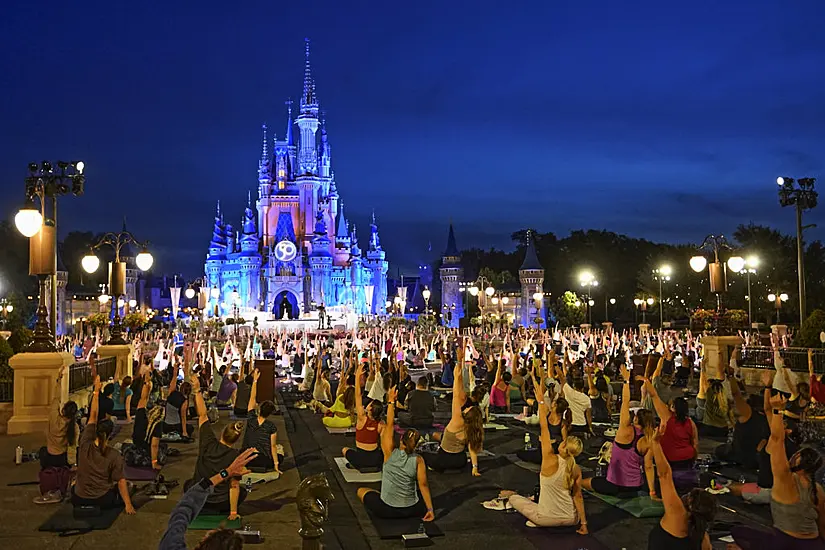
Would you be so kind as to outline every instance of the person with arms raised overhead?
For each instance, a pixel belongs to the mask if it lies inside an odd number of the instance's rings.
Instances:
[[[383,454],[378,444],[380,436],[383,430],[390,429],[382,421],[383,407],[381,401],[373,400],[365,407],[363,406],[362,381],[364,375],[363,364],[359,363],[356,369],[355,382],[355,399],[357,419],[356,424],[356,449],[344,447],[342,453],[352,467],[356,469],[374,468],[379,467],[383,464]]]
[[[258,453],[249,464],[249,468],[263,469],[269,471],[273,470],[281,474],[279,466],[284,457],[277,453],[277,427],[268,419],[275,411],[275,404],[269,400],[261,402],[258,413],[254,412],[257,404],[257,383],[261,373],[257,368],[250,374],[251,380],[251,389],[248,402],[248,417],[246,429],[244,433],[243,445],[244,449],[254,448]]]

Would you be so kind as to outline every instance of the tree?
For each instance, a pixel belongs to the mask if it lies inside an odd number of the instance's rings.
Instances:
[[[585,310],[582,299],[575,293],[571,291],[565,291],[556,301],[551,309],[554,316],[559,325],[563,327],[570,327],[577,326],[583,323],[585,319]]]
[[[825,312],[821,309],[815,309],[808,317],[802,325],[800,332],[798,337],[794,337],[793,344],[797,346],[812,348],[821,346],[820,335],[825,329]]]

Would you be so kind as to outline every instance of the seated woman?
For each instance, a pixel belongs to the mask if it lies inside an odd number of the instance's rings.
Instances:
[[[661,429],[654,436],[651,444],[661,489],[664,514],[660,521],[649,534],[648,545],[649,550],[711,550],[712,546],[707,530],[714,518],[717,510],[717,504],[714,496],[701,489],[694,489],[681,498],[675,488],[670,464],[664,453],[661,444]]]
[[[580,439],[575,436],[567,437],[559,446],[559,454],[554,452],[547,420],[549,411],[545,401],[539,401],[539,409],[540,437],[542,453],[540,476],[540,492],[537,502],[506,490],[501,492],[498,499],[484,503],[485,508],[500,510],[512,507],[527,518],[527,527],[551,527],[579,525],[578,534],[588,534],[587,523],[581,489],[581,471],[574,459],[581,453],[583,445]]]
[[[123,474],[123,461],[119,451],[107,445],[114,425],[110,422],[97,423],[101,384],[99,376],[95,376],[89,422],[82,432],[78,448],[78,464],[75,485],[72,490],[72,502],[75,507],[95,506],[104,509],[125,507],[126,514],[136,514],[131,502],[127,482]]]
[[[767,445],[773,476],[773,487],[771,493],[771,513],[773,520],[773,532],[767,532],[744,526],[731,527],[731,534],[738,548],[743,550],[762,549],[825,549],[825,489],[815,481],[816,472],[823,466],[823,457],[814,448],[802,448],[788,460],[785,447],[785,427],[782,414],[788,400],[780,394],[772,398],[766,398],[766,413],[770,427],[770,437]]]
[[[707,367],[707,359],[703,359],[701,367],[699,390],[697,397],[697,418],[699,422],[697,426],[701,435],[714,438],[725,438],[732,423],[732,412],[725,394],[722,380],[708,378]]]
[[[163,431],[163,407],[155,406],[147,412],[147,405],[153,386],[150,372],[145,372],[141,391],[141,395],[135,415],[132,439],[137,452],[144,457],[149,457],[152,468],[159,471],[162,467],[160,452],[162,446],[161,439]]]
[[[51,468],[59,468],[68,470],[70,466],[68,455],[69,447],[77,445],[77,436],[78,426],[76,418],[78,407],[74,401],[69,401],[61,405],[61,393],[62,379],[68,365],[64,364],[57,377],[53,400],[49,409],[48,428],[46,436],[46,445],[40,448],[39,455],[41,471]],[[48,483],[42,486],[45,492],[33,500],[37,504],[48,504],[61,502],[65,487],[61,487],[59,482],[52,485]]]
[[[525,382],[525,378],[527,375],[527,370],[523,367],[516,370],[509,381],[509,400],[510,404],[517,403],[521,404],[527,402],[527,390]]]
[[[237,384],[235,396],[233,403],[233,414],[238,418],[244,418],[247,414],[253,380],[253,376],[250,372]],[[204,387],[201,379],[201,387]]]
[[[685,398],[679,397],[674,398],[670,408],[661,400],[655,387],[649,378],[644,378],[644,383],[647,394],[651,397],[656,411],[660,419],[663,432],[660,443],[665,456],[673,469],[678,469],[682,470],[692,468],[698,453],[699,444],[698,429],[689,415],[689,406]]]
[[[805,422],[807,411],[811,403],[811,397],[810,386],[808,382],[798,382],[792,391],[791,397],[787,403],[783,414],[787,418],[789,425],[796,426]],[[783,374],[787,377],[787,369],[783,369]]]
[[[277,452],[277,427],[268,419],[276,409],[274,402],[268,400],[261,403],[257,414],[255,410],[257,405],[257,382],[261,373],[256,369],[250,374],[251,380],[251,389],[247,407],[247,414],[248,418],[243,440],[243,449],[255,448],[257,454],[252,461],[248,463],[250,468],[261,469],[281,473],[279,466],[284,457]]]
[[[198,376],[191,376],[191,385],[195,394],[195,403],[198,416],[198,443],[199,449],[193,477],[184,484],[185,491],[204,478],[211,476],[216,469],[220,471],[228,468],[238,456],[240,452],[232,447],[239,439],[244,427],[243,422],[236,422],[226,425],[221,434],[220,439],[216,438],[209,421],[207,408],[200,389]],[[228,512],[228,520],[234,520],[238,518],[238,506],[246,499],[247,491],[240,483],[240,477],[231,477],[228,484],[221,484],[206,500],[203,509],[214,514],[223,514]]]
[[[159,544],[158,550],[178,550],[186,548],[185,535],[189,525],[200,513],[209,497],[213,495],[217,487],[224,485],[231,479],[240,478],[251,471],[246,467],[255,454],[255,449],[248,449],[242,453],[226,468],[218,471],[210,477],[202,479],[198,482],[191,485],[171,513],[167,528]],[[231,529],[219,528],[207,533],[196,548],[201,549],[242,549],[244,540],[242,536]]]
[[[509,387],[512,376],[509,372],[502,372],[504,361],[499,361],[494,381],[490,393],[490,408],[493,414],[501,414],[510,413],[511,394],[509,390]]]
[[[420,518],[427,523],[435,518],[431,496],[427,481],[427,473],[424,460],[414,452],[419,440],[419,435],[416,429],[408,429],[402,437],[398,447],[394,448],[393,440],[394,429],[384,429],[381,435],[381,446],[383,457],[383,470],[380,493],[373,489],[362,487],[358,489],[357,495],[367,509],[378,517],[390,519],[411,518]],[[393,426],[397,394],[396,388],[392,387],[388,392],[387,426]],[[416,488],[416,484],[420,492],[420,499]]]
[[[342,392],[338,394],[335,401],[331,407],[327,407],[320,403],[314,401],[310,404],[315,410],[325,415],[322,421],[325,426],[332,428],[350,428],[353,424],[353,417],[355,413],[355,387],[339,383],[339,389],[343,388]]]
[[[478,468],[478,455],[483,449],[484,432],[481,412],[478,407],[474,406],[461,410],[466,398],[463,389],[463,345],[458,352],[458,360],[454,368],[451,419],[443,433],[436,433],[432,435],[435,440],[440,442],[440,447],[436,453],[426,453],[424,457],[428,467],[439,472],[449,469],[459,470],[465,467],[467,462],[465,450],[469,450],[472,466],[472,476],[480,476]]]
[[[745,397],[739,383],[733,376],[733,366],[729,366],[727,370],[727,376],[730,383],[731,391],[734,401],[735,424],[731,444],[725,443],[715,449],[714,454],[718,459],[729,462],[734,462],[748,470],[755,471],[761,467],[759,458],[760,450],[764,448],[769,436],[769,427],[766,419],[763,400],[761,395],[757,394]],[[763,382],[767,387],[767,392],[771,394],[772,372],[766,369],[763,373]],[[731,363],[735,366],[735,358]]]
[[[132,380],[132,376],[125,376],[119,384],[114,384],[112,397],[113,403],[113,416],[119,419],[124,419],[128,422],[132,422],[131,407],[133,392],[131,388]]]
[[[614,439],[610,461],[606,477],[599,476],[583,480],[582,488],[606,495],[622,496],[628,494],[634,496],[646,485],[641,472],[643,465],[650,496],[656,498],[652,452],[650,452],[652,438],[655,428],[653,413],[642,408],[631,418],[629,407],[630,399],[630,375],[625,365],[621,365],[621,374],[624,380],[619,425]]]
[[[592,367],[587,367],[586,372],[589,390],[588,394],[591,400],[592,416],[592,420],[596,422],[609,423],[612,419],[612,409],[610,392],[607,380],[601,371],[594,377]]]
[[[365,408],[363,404],[361,385],[364,373],[362,364],[359,364],[356,370],[355,385],[355,401],[357,418],[356,423],[356,448],[343,447],[342,452],[351,467],[359,470],[367,468],[380,468],[384,461],[384,456],[378,444],[380,435],[383,431],[388,429],[392,432],[392,427],[388,427],[381,421],[383,410],[382,404],[378,401],[374,400]]]
[[[169,386],[169,392],[167,399],[165,410],[165,417],[163,427],[163,434],[177,433],[184,437],[191,437],[193,433],[193,426],[187,424],[187,417],[189,413],[188,401],[192,390],[192,385],[188,382],[183,382],[180,386],[180,390],[177,389],[178,381],[178,369],[179,365],[176,363],[172,370],[172,377]]]
[[[322,369],[316,379],[313,390],[313,400],[328,406],[332,404],[331,390],[330,381],[329,383],[330,368],[328,367]]]

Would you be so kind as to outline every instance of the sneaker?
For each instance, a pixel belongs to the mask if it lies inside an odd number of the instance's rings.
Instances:
[[[54,504],[62,502],[62,495],[60,491],[51,491],[43,495],[39,496],[32,500],[36,504]]]
[[[609,428],[604,431],[604,436],[607,437],[615,437],[617,430],[614,428]]]
[[[483,502],[482,504],[486,509],[500,511],[504,511],[512,509],[508,499],[499,498],[495,498],[488,501]]]
[[[538,527],[535,523],[529,520],[528,519],[525,523],[526,526],[529,527],[534,528]]]
[[[298,401],[295,405],[295,409],[303,410],[307,408],[307,405],[302,401]]]

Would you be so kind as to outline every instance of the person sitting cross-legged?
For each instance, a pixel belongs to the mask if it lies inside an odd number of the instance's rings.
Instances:
[[[429,390],[428,380],[425,376],[421,376],[416,382],[415,389],[407,394],[404,406],[406,410],[398,413],[399,423],[402,425],[419,429],[425,429],[432,428],[434,419],[434,415],[436,408],[436,403],[435,399]]]
[[[225,486],[229,479],[237,479],[248,473],[247,465],[252,460],[255,453],[255,448],[249,448],[239,455],[227,467],[208,477],[204,477],[196,483],[190,486],[171,513],[167,528],[158,546],[158,550],[183,550],[187,548],[185,538],[186,531],[189,525],[200,513],[208,499],[218,487]],[[208,533],[197,545],[196,549],[213,550],[240,550],[243,546],[243,537],[230,529],[219,528]]]
[[[435,519],[431,496],[427,480],[427,470],[424,460],[414,452],[420,438],[418,431],[414,429],[408,429],[402,437],[398,447],[394,447],[394,430],[386,428],[381,435],[381,447],[384,458],[383,471],[380,494],[377,490],[364,487],[359,488],[357,492],[358,497],[369,511],[381,518],[394,519],[420,517],[425,523]],[[396,387],[392,387],[388,392],[387,426],[392,426],[394,421],[397,393]],[[416,484],[420,493],[420,498],[416,488]]]
[[[251,374],[251,389],[248,404],[248,418],[243,441],[243,449],[253,448],[258,453],[248,465],[252,468],[258,468],[282,473],[279,466],[283,459],[283,455],[279,455],[277,451],[277,428],[268,418],[272,415],[276,408],[274,403],[269,400],[262,402],[257,413],[255,411],[257,403],[257,383],[261,373],[257,368]]]

